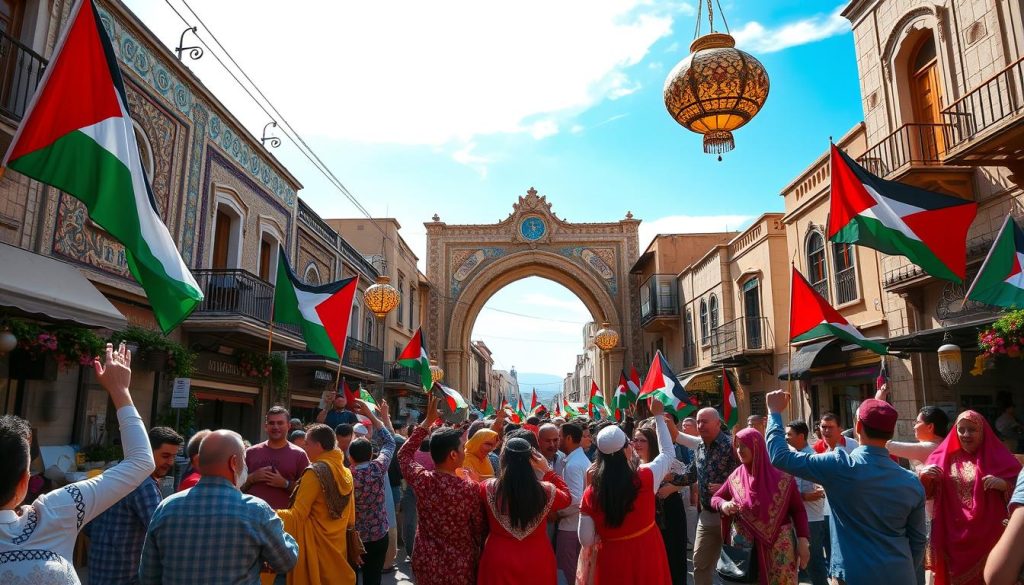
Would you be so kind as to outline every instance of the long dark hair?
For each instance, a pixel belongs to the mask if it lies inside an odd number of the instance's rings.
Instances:
[[[599,505],[605,516],[605,521],[608,526],[614,528],[622,525],[626,516],[632,509],[640,488],[639,482],[634,469],[627,459],[623,449],[611,454],[605,454],[599,451],[596,468],[592,481],[592,486]]]
[[[545,509],[547,502],[547,493],[536,476],[530,461],[534,451],[524,439],[512,438],[505,445],[500,456],[500,467],[495,487],[497,511],[508,516],[510,524],[517,529],[526,529]]]
[[[647,441],[647,457],[645,462],[653,461],[660,453],[660,448],[655,428],[651,425],[645,423],[637,428],[634,434],[637,432],[641,433]]]

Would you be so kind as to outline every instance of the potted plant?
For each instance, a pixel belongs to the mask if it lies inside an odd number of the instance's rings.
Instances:
[[[1004,358],[1017,359],[1024,357],[1024,308],[1007,312],[990,326],[978,332],[978,346],[981,352],[975,360],[974,368],[970,371],[974,375],[981,375],[985,369],[991,369],[995,364],[995,360]]]

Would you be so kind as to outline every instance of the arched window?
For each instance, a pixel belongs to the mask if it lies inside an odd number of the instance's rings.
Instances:
[[[304,275],[303,279],[307,284],[316,286],[321,284],[321,278],[317,267],[315,263],[310,263],[307,268]]]
[[[398,293],[399,303],[396,309],[397,325],[402,326],[403,324],[403,311],[404,289],[404,284],[403,280],[399,279],[398,286]]]
[[[715,329],[717,329],[719,325],[719,304],[716,294],[711,294],[709,301],[709,316],[711,333],[713,334]]]
[[[696,362],[696,351],[694,345],[694,322],[691,308],[687,309],[685,314],[684,329],[684,367],[692,367]]]
[[[709,340],[708,317],[708,309],[707,302],[702,299],[700,303],[700,317],[701,339],[702,343],[706,344]]]
[[[832,247],[833,251],[833,262],[836,297],[836,301],[839,305],[854,301],[859,297],[857,288],[856,265],[853,245],[842,243],[834,243]]]
[[[814,289],[826,300],[830,299],[828,283],[828,271],[825,251],[824,238],[820,231],[810,231],[806,239],[805,248],[807,263],[807,279]]]
[[[922,125],[935,125],[925,127],[925,131],[919,135],[907,134],[910,138],[910,155],[925,161],[937,160],[939,155],[945,152],[945,139],[941,125],[945,121],[941,113],[944,106],[942,76],[941,78],[934,31],[926,30],[911,53],[908,65],[908,71],[913,121]]]
[[[351,313],[349,321],[349,328],[347,334],[350,338],[359,339],[360,304],[354,302],[351,309]]]

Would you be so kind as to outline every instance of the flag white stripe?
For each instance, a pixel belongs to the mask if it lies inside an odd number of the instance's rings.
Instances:
[[[924,209],[887,198],[882,197],[871,185],[863,184],[868,194],[876,201],[876,205],[864,211],[860,215],[878,220],[886,227],[897,231],[911,239],[920,241],[919,237],[908,227],[901,217],[924,211]]]
[[[299,312],[306,321],[311,322],[319,326],[323,327],[323,323],[315,309],[321,303],[329,299],[332,295],[328,293],[312,293],[293,287],[298,303]]]

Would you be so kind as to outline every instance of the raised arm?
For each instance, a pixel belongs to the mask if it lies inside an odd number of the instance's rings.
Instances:
[[[1024,546],[1020,546],[1024,539],[1024,507],[1017,507],[1011,514],[1008,525],[1003,534],[989,555],[985,565],[984,572],[985,583],[989,585],[1012,585],[1018,582],[1017,578],[1024,570]]]
[[[381,445],[379,453],[376,460],[385,471],[389,467],[395,451],[396,445],[393,435],[387,428],[380,428],[377,433],[378,439]]]
[[[144,424],[132,402],[129,391],[131,354],[122,342],[116,352],[108,342],[105,363],[101,364],[99,358],[95,359],[94,366],[97,378],[109,394],[117,413],[125,459],[120,463],[96,477],[67,485],[62,489],[53,491],[40,497],[37,501],[42,506],[65,503],[70,499],[78,512],[76,522],[77,530],[133,491],[155,470],[155,464]]]
[[[303,473],[299,480],[295,495],[294,503],[287,509],[278,510],[277,514],[283,522],[284,530],[291,534],[297,534],[302,525],[308,520],[312,507],[321,489],[315,473],[308,467]]]
[[[574,499],[567,484],[558,474],[553,471],[549,471],[544,475],[543,480],[552,484],[555,488],[555,493],[554,500],[551,507],[552,511],[564,510],[572,504]]]
[[[640,466],[649,468],[654,476],[653,487],[656,492],[662,480],[669,471],[675,458],[675,453],[669,430],[664,418],[659,412],[654,414],[659,450],[659,454],[650,463]],[[657,400],[653,403],[661,405]]]
[[[824,485],[830,480],[841,479],[837,476],[842,467],[837,457],[841,451],[813,455],[791,450],[786,442],[781,412],[785,410],[789,401],[789,395],[781,389],[768,394],[766,399],[770,415],[767,431],[767,448],[772,464],[779,469],[792,475]]]

